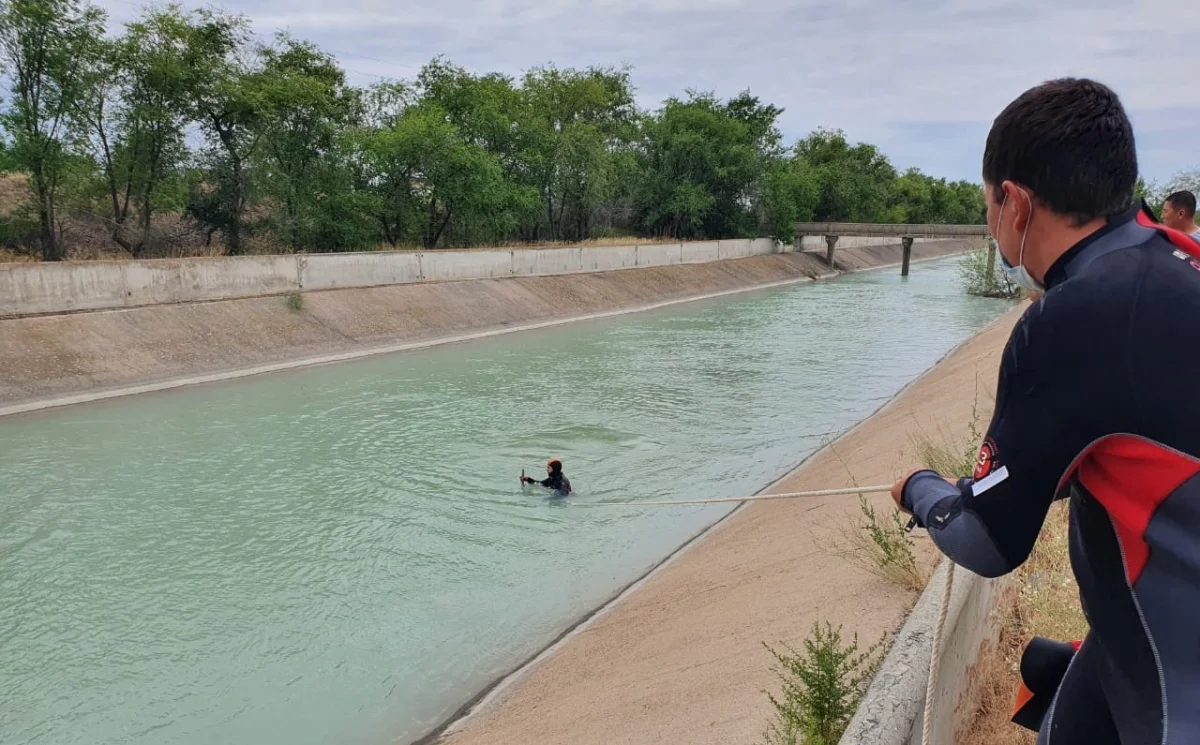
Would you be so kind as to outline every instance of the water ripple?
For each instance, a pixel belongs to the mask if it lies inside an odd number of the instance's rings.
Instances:
[[[880,272],[498,339],[71,409],[0,423],[0,695],[5,742],[15,745],[195,745],[219,742],[295,745],[402,741],[449,713],[492,677],[544,644],[571,621],[731,508],[572,511],[515,481],[521,469],[539,476],[549,455],[563,458],[580,502],[728,496],[752,491],[862,417],[1006,306],[962,297],[952,261],[922,265],[908,281]]]

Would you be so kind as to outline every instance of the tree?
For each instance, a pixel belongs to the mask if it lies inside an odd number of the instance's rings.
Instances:
[[[203,14],[184,15],[176,5],[149,11],[142,18],[126,25],[125,35],[113,41],[98,40],[94,47],[81,54],[87,81],[80,117],[86,139],[103,175],[112,216],[111,231],[113,241],[136,257],[143,255],[149,246],[152,221],[166,182],[179,177],[187,153],[184,131],[189,121],[189,97],[197,67],[206,63],[206,37],[202,30],[207,19]]]
[[[199,124],[208,144],[201,155],[206,177],[194,186],[187,211],[212,232],[219,229],[223,234],[227,255],[238,255],[244,252],[244,218],[252,196],[251,161],[258,148],[263,130],[264,103],[261,65],[250,47],[246,21],[240,17],[199,10],[190,31],[201,41],[201,59],[196,66],[191,88],[192,116]]]
[[[785,243],[791,243],[795,237],[795,223],[812,221],[819,197],[817,181],[809,163],[800,157],[774,160],[768,167],[763,178],[762,200],[763,228],[766,233]]]
[[[773,123],[782,110],[761,104],[747,93],[723,104],[710,94],[689,93],[688,100],[669,99],[657,114],[645,122],[642,150],[643,180],[637,197],[644,225],[649,232],[681,239],[699,237],[738,237],[754,233],[757,225],[751,206],[762,196],[758,194],[759,180],[767,170],[779,142]]]
[[[408,235],[418,236],[426,249],[436,248],[450,229],[453,221],[488,226],[493,232],[502,233],[513,227],[508,209],[510,192],[497,157],[477,145],[465,142],[457,128],[448,122],[446,112],[433,105],[420,105],[405,109],[392,126],[366,133],[361,143],[363,157],[369,171],[368,180],[378,190],[379,220],[387,241],[395,246]]]
[[[71,146],[67,140],[71,133],[70,126],[81,102],[85,72],[75,58],[78,50],[94,48],[103,33],[104,14],[98,9],[75,0],[7,0],[0,8],[0,53],[10,81],[10,105],[0,119],[12,140],[12,161],[15,166],[29,174],[36,207],[43,260],[62,260],[66,258],[66,249],[56,235],[58,197]]]
[[[327,211],[314,209],[313,199],[329,200],[333,183],[344,185],[347,180],[335,171],[339,160],[333,156],[334,141],[360,108],[358,92],[347,87],[344,74],[334,59],[311,44],[280,35],[275,46],[261,50],[262,70],[256,77],[262,145],[260,154],[265,191],[283,205],[283,232],[292,251],[303,251],[305,235],[326,231],[315,223],[332,216]]]
[[[628,145],[636,113],[628,70],[589,68],[585,70],[563,70],[550,66],[535,69],[526,74],[522,88],[528,137],[524,142],[528,169],[542,200],[544,237],[552,239],[582,240],[588,236],[595,213],[612,197],[614,190],[614,155]]]
[[[367,182],[360,153],[353,147],[354,141],[348,132],[339,132],[333,139],[330,149],[309,165],[308,181],[312,186],[312,192],[305,195],[298,239],[305,250],[319,252],[356,250],[378,246],[380,242],[380,232],[374,218],[380,213],[380,201]]]
[[[886,213],[891,205],[891,189],[897,178],[895,170],[884,155],[873,145],[861,143],[850,146],[841,130],[818,130],[796,144],[796,154],[811,163],[817,176],[820,195],[814,218],[819,221],[844,222],[885,222]]]

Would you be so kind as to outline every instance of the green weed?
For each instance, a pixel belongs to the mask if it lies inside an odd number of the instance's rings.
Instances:
[[[768,745],[835,745],[845,730],[865,691],[867,685],[881,659],[887,635],[865,650],[860,651],[857,633],[848,643],[843,643],[841,626],[834,628],[827,622],[814,624],[800,651],[785,646],[781,652],[764,645],[779,665],[775,671],[783,686],[779,696],[767,693],[775,712],[775,718],[764,735]]]

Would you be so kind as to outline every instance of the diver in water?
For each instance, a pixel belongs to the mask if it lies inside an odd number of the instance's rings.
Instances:
[[[522,473],[520,479],[523,484],[536,484],[554,491],[556,497],[565,497],[572,493],[570,481],[564,474],[561,460],[556,458],[548,461],[547,468],[548,477],[540,481],[531,477],[527,477]]]

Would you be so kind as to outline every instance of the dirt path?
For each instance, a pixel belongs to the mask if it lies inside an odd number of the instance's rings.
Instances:
[[[545,660],[505,686],[474,715],[444,738],[453,745],[528,745],[532,743],[591,745],[682,743],[689,745],[724,745],[759,742],[772,712],[763,691],[777,688],[764,642],[799,644],[814,621],[831,621],[869,641],[897,628],[915,597],[835,558],[829,550],[858,507],[854,498],[833,497],[819,500],[764,502],[742,509],[628,595],[609,612],[598,615]],[[978,402],[983,428],[990,413],[1000,355],[1022,305],[958,349],[877,413],[769,490],[779,492],[890,482],[916,461],[911,439],[916,434],[965,443],[973,409]],[[881,508],[891,503],[886,494],[873,498]]]

